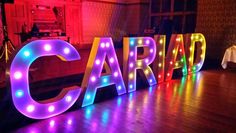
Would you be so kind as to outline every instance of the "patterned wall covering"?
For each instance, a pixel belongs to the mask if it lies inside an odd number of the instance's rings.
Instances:
[[[140,34],[140,32],[142,32],[144,27],[148,28],[147,27],[148,23],[142,23],[146,21],[141,20],[144,19],[148,20],[147,16],[148,10],[148,4],[122,4],[106,3],[96,2],[86,1],[82,3],[82,25],[83,39],[84,43],[91,43],[96,36],[110,36],[115,41],[122,41],[122,36],[127,36],[131,34]]]
[[[197,24],[196,28],[196,32],[200,32],[204,34],[206,36],[207,46],[207,58],[210,59],[214,59],[220,61],[223,57],[223,56],[225,49],[233,45],[234,43],[236,46],[236,1],[234,0],[198,0]]]
[[[119,5],[107,3],[101,3],[91,2],[87,1],[89,2],[83,2],[82,6],[82,10],[83,38],[84,43],[89,43],[93,42],[94,37],[99,36],[97,37],[108,36],[114,37],[112,38],[116,40],[123,34],[126,34],[124,30],[125,30],[126,25],[125,24],[120,22],[126,20],[125,9],[126,11],[126,9],[124,5]]]
[[[2,22],[1,20],[0,22],[0,46],[2,45],[3,37],[2,26]],[[2,18],[1,13],[1,8],[0,10],[0,21],[1,19]]]

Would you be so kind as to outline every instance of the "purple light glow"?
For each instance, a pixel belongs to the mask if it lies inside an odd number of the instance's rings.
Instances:
[[[127,37],[125,38],[124,39],[124,55],[124,59],[123,61],[127,63],[124,63],[124,68],[123,72],[128,75],[127,76],[125,75],[126,80],[124,80],[128,82],[125,84],[129,85],[128,88],[128,92],[131,92],[136,90],[136,85],[137,69],[139,69],[143,70],[145,78],[148,79],[149,86],[156,84],[156,81],[154,73],[153,74],[152,70],[149,65],[153,62],[156,56],[156,44],[152,37]],[[138,56],[138,52],[137,48],[139,47],[143,47],[144,49],[144,51],[142,55],[140,55],[146,58],[141,58]],[[131,45],[131,41],[138,42],[133,45]],[[149,79],[152,79],[152,82],[149,82]]]
[[[110,60],[110,63],[112,63],[114,62],[114,58],[110,58],[109,62]]]
[[[105,47],[105,43],[101,43],[101,47],[104,48]]]
[[[54,119],[53,121],[52,119],[49,124],[51,126],[49,127],[54,127],[55,123]]]
[[[36,108],[32,105],[28,105],[30,106],[27,106],[27,111],[29,112],[33,112],[35,109]]]
[[[63,52],[66,54],[69,54],[70,53],[70,49],[68,48],[64,48]]]
[[[118,72],[114,72],[114,76],[117,77],[118,76]]]
[[[96,80],[95,76],[92,76],[91,79],[92,82],[95,82]]]
[[[80,56],[74,47],[68,43],[64,41],[58,40],[36,40],[38,41],[33,41],[25,45],[16,55],[11,63],[10,72],[11,89],[13,102],[17,110],[26,116],[35,119],[43,119],[51,117],[60,114],[64,112],[68,109],[75,103],[79,96],[81,91],[80,87],[76,86],[68,87],[69,88],[64,88],[58,96],[54,97],[55,101],[48,100],[47,102],[43,103],[36,101],[31,97],[30,93],[30,88],[28,82],[29,81],[28,76],[28,71],[30,66],[37,58],[45,56],[58,56],[62,57],[66,61],[70,61],[79,60]],[[30,56],[30,58],[26,58],[24,57]],[[68,89],[70,91],[64,91]],[[63,95],[65,97],[60,97]]]
[[[52,106],[49,106],[48,110],[49,112],[53,112],[55,109],[55,107],[51,105]]]
[[[71,96],[67,96],[66,99],[67,102],[69,102],[73,99],[72,98]]]
[[[99,65],[100,64],[100,60],[98,59],[95,61],[96,65]]]
[[[22,78],[22,73],[18,71],[14,73],[14,78],[17,79],[17,80]]]
[[[47,44],[45,45],[44,46],[44,50],[46,51],[50,51],[52,49],[51,45]]]
[[[122,86],[120,91],[117,87],[118,96],[119,95],[126,93],[126,91],[122,75],[119,66],[118,60],[116,55],[114,46],[112,41],[111,38],[95,38],[92,49],[90,56],[87,64],[84,77],[87,77],[82,84],[82,88],[86,88],[85,97],[83,101],[82,107],[92,104],[94,101],[96,93],[98,88],[109,86],[113,84],[118,84]],[[112,74],[102,75],[103,65],[106,64],[105,70],[110,72]],[[100,65],[94,65],[97,62],[94,57],[99,57],[100,61]],[[105,45],[106,48],[103,48],[103,45]],[[106,59],[107,57],[108,61],[106,63]],[[92,81],[96,83],[91,84]],[[90,80],[91,82],[87,82]],[[91,63],[94,62],[96,62],[95,63]]]

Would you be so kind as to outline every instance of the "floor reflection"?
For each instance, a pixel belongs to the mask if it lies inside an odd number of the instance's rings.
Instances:
[[[179,132],[193,132],[198,130],[196,129],[201,129],[203,125],[199,121],[195,123],[194,118],[206,122],[208,125],[212,120],[207,121],[204,117],[201,117],[201,106],[205,107],[203,103],[208,102],[203,98],[204,86],[204,78],[201,73],[187,76],[177,80],[173,80],[167,83],[164,83],[144,89],[128,94],[123,95],[107,101],[86,107],[54,117],[50,119],[39,121],[37,122],[17,130],[17,132],[31,133],[48,132],[112,132],[110,133],[119,132],[155,132],[159,131],[172,132],[178,131]],[[205,128],[204,131],[211,131],[213,130]]]

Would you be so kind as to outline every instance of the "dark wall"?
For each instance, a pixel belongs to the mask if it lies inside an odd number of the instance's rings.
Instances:
[[[204,34],[206,38],[207,44],[207,50],[206,54],[207,59],[209,59],[216,60],[220,62],[222,59],[226,48],[232,46],[234,43],[236,46],[236,1],[234,0],[198,0],[197,22],[196,31],[196,32],[200,32]]]

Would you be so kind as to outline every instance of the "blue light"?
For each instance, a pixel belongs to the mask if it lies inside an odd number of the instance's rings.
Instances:
[[[130,93],[129,96],[129,100],[132,100],[133,96],[133,93]]]
[[[26,57],[30,56],[30,52],[26,50],[25,52],[24,50],[24,56]]]
[[[133,85],[129,85],[129,88],[132,89],[133,87]]]
[[[106,78],[104,78],[103,81],[105,83],[109,80]]]
[[[149,82],[152,83],[152,79],[150,79]]]
[[[131,46],[135,45],[134,44],[134,40],[131,40],[130,43]]]
[[[103,124],[106,124],[108,122],[109,116],[109,111],[107,110],[105,110],[102,115],[102,120]]]
[[[21,90],[17,90],[15,94],[17,98],[18,97],[19,98],[23,96],[24,94],[25,93]]]
[[[149,86],[149,93],[151,93],[153,89],[152,85],[150,88]]]
[[[122,88],[119,84],[118,89],[118,90],[122,90],[120,89]]]
[[[122,101],[121,97],[118,97],[117,102],[118,106],[120,106]]]
[[[87,99],[89,100],[91,97],[90,95],[87,95],[86,98]]]

